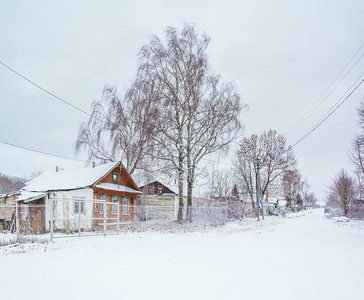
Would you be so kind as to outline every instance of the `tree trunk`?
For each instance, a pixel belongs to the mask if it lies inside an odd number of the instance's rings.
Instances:
[[[177,219],[178,223],[182,224],[183,220],[183,208],[184,204],[183,197],[183,159],[181,155],[180,154],[179,161],[178,180],[178,194],[179,202],[178,215]]]
[[[186,218],[187,222],[192,222],[192,215],[191,217],[192,209],[192,184],[193,178],[191,160],[190,140],[189,136],[187,147],[187,151],[186,155],[187,159],[187,205]],[[190,127],[188,123],[187,130],[189,133],[190,131]]]
[[[192,189],[193,185],[192,181],[188,181],[187,188],[188,189],[187,194],[187,217],[186,215],[187,222],[192,222]]]

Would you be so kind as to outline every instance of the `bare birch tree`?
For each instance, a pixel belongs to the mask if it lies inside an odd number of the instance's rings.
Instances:
[[[105,87],[104,90],[102,100],[94,103],[92,113],[89,119],[88,123],[82,123],[80,129],[78,138],[76,142],[76,153],[84,149],[88,152],[88,161],[122,161],[131,175],[137,169],[146,169],[148,162],[147,158],[153,150],[156,118],[158,110],[156,104],[155,94],[152,85],[146,83],[142,78],[138,78],[128,90],[124,96],[118,95],[116,87]]]
[[[302,176],[298,169],[291,169],[293,170],[288,170],[283,174],[281,182],[282,188],[283,193],[288,203],[288,207],[292,210],[292,201],[293,203],[293,211],[296,211],[297,203],[298,198],[302,188],[303,188]]]
[[[226,83],[220,84],[218,76],[212,76],[201,82],[200,85],[195,87],[188,108],[189,113],[187,121],[187,138],[186,147],[187,169],[187,219],[191,221],[192,194],[193,186],[197,176],[196,171],[201,160],[205,156],[220,150],[228,146],[228,144],[236,138],[241,127],[238,117],[242,108],[240,101],[240,97],[237,93],[234,85],[230,83]]]
[[[209,72],[206,50],[210,40],[206,35],[198,36],[194,28],[186,24],[179,33],[175,28],[167,27],[165,35],[165,44],[156,35],[142,49],[139,56],[140,61],[139,72],[157,89],[160,100],[160,121],[157,125],[159,134],[155,136],[156,141],[159,146],[156,157],[170,165],[178,173],[179,199],[178,221],[182,223],[183,195],[184,178],[187,177],[187,204],[188,208],[192,207],[192,195],[193,185],[198,174],[196,171],[201,160],[204,156],[217,151],[226,146],[234,139],[241,126],[238,117],[241,109],[240,98],[235,89],[234,85],[230,83],[221,83],[219,77]],[[191,220],[189,209],[187,219]]]

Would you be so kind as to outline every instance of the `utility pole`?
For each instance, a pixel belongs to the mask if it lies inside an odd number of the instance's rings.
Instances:
[[[259,207],[260,201],[262,204],[262,219],[264,219],[264,210],[263,201],[261,201],[260,188],[260,172],[259,174],[260,166],[260,159],[258,158],[256,158],[256,166],[257,170],[256,183],[256,189],[257,207],[257,218],[259,222],[259,215],[260,211]]]
[[[264,219],[264,199],[262,199],[261,190],[260,173],[260,160],[258,157],[257,162],[258,184],[259,200],[261,202],[262,208],[262,219]]]
[[[292,192],[294,193],[294,211],[296,214],[296,206],[298,194],[298,186],[296,181],[295,183],[296,191]]]

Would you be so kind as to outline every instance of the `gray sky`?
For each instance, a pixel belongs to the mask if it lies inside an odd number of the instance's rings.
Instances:
[[[100,99],[104,84],[116,84],[122,91],[131,83],[136,71],[136,55],[143,44],[148,42],[150,33],[161,37],[166,26],[181,27],[184,21],[195,24],[199,33],[205,32],[212,38],[208,51],[211,67],[226,80],[235,82],[244,101],[250,109],[241,116],[246,127],[246,135],[275,128],[279,133],[286,134],[306,111],[312,106],[364,41],[364,2],[359,0],[341,1],[105,1],[0,1],[0,60],[50,91],[84,110],[89,111],[92,102]],[[74,157],[74,143],[77,136],[80,122],[88,120],[85,115],[62,104],[9,71],[0,65],[0,140],[60,155]],[[352,97],[322,126],[295,148],[300,170],[318,196],[323,198],[330,180],[342,167],[351,168],[347,155],[353,138],[358,131],[356,109],[364,96],[363,84]],[[80,163],[49,157],[0,144],[0,172],[21,176],[57,165],[67,166]],[[342,95],[364,70],[364,57],[358,63],[332,94],[307,121],[287,138],[291,145],[301,138]]]

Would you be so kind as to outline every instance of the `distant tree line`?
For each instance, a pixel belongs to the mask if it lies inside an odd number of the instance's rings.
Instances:
[[[12,192],[17,191],[23,187],[24,187],[24,179],[21,178],[0,173],[0,194],[4,194]]]

